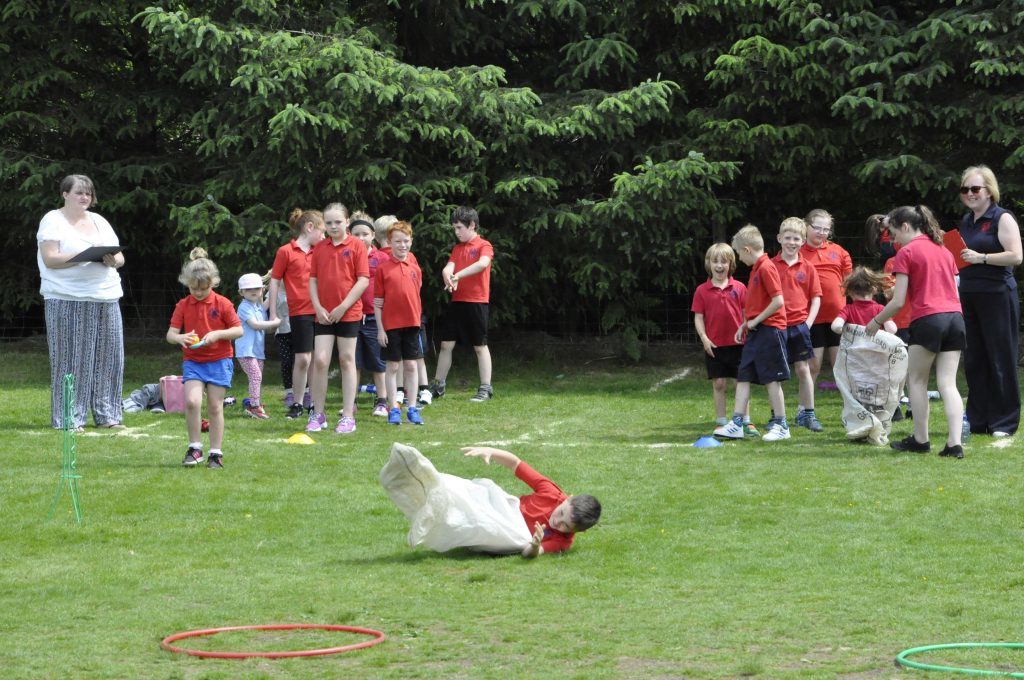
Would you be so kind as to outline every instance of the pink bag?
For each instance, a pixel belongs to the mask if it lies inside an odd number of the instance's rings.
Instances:
[[[173,376],[165,376],[160,378],[160,389],[161,401],[163,402],[165,411],[169,413],[183,413],[185,409],[184,406],[184,399],[183,380],[182,376],[171,375]]]

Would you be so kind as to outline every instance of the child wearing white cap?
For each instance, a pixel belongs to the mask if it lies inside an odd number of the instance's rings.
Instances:
[[[235,341],[235,355],[248,378],[248,388],[249,400],[244,412],[249,416],[258,419],[270,418],[261,404],[261,389],[263,369],[265,358],[265,331],[277,328],[281,323],[280,319],[268,320],[267,310],[264,304],[264,288],[261,276],[255,273],[247,273],[240,277],[238,284],[239,292],[243,299],[238,307],[237,314],[242,323],[243,335]]]

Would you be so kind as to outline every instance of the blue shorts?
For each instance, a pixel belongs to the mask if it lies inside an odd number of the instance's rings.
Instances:
[[[790,374],[785,344],[785,331],[771,326],[761,326],[748,333],[741,357],[737,380],[741,382],[747,382],[763,385],[774,382],[789,380]]]
[[[367,315],[364,320],[359,330],[356,349],[356,366],[358,370],[367,370],[377,373],[386,371],[386,365],[381,356],[381,349],[378,339],[378,331],[374,315]]]
[[[207,362],[198,362],[186,359],[183,363],[182,372],[183,382],[194,380],[207,384],[217,385],[227,389],[231,388],[233,373],[233,363],[231,357]]]
[[[786,350],[788,359],[790,363],[809,360],[813,355],[813,350],[810,330],[806,324],[802,323],[787,328],[786,333]]]

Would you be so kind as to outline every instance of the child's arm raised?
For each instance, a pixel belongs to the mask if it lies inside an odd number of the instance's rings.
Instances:
[[[520,462],[519,458],[510,452],[503,450],[490,447],[484,447],[462,447],[461,449],[465,456],[483,458],[485,463],[489,464],[493,460],[513,471],[514,471]]]

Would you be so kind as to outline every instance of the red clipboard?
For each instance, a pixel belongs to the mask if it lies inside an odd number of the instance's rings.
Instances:
[[[958,271],[971,265],[967,262],[961,257],[961,252],[967,247],[958,229],[953,229],[943,233],[943,243],[947,250],[953,255]]]

